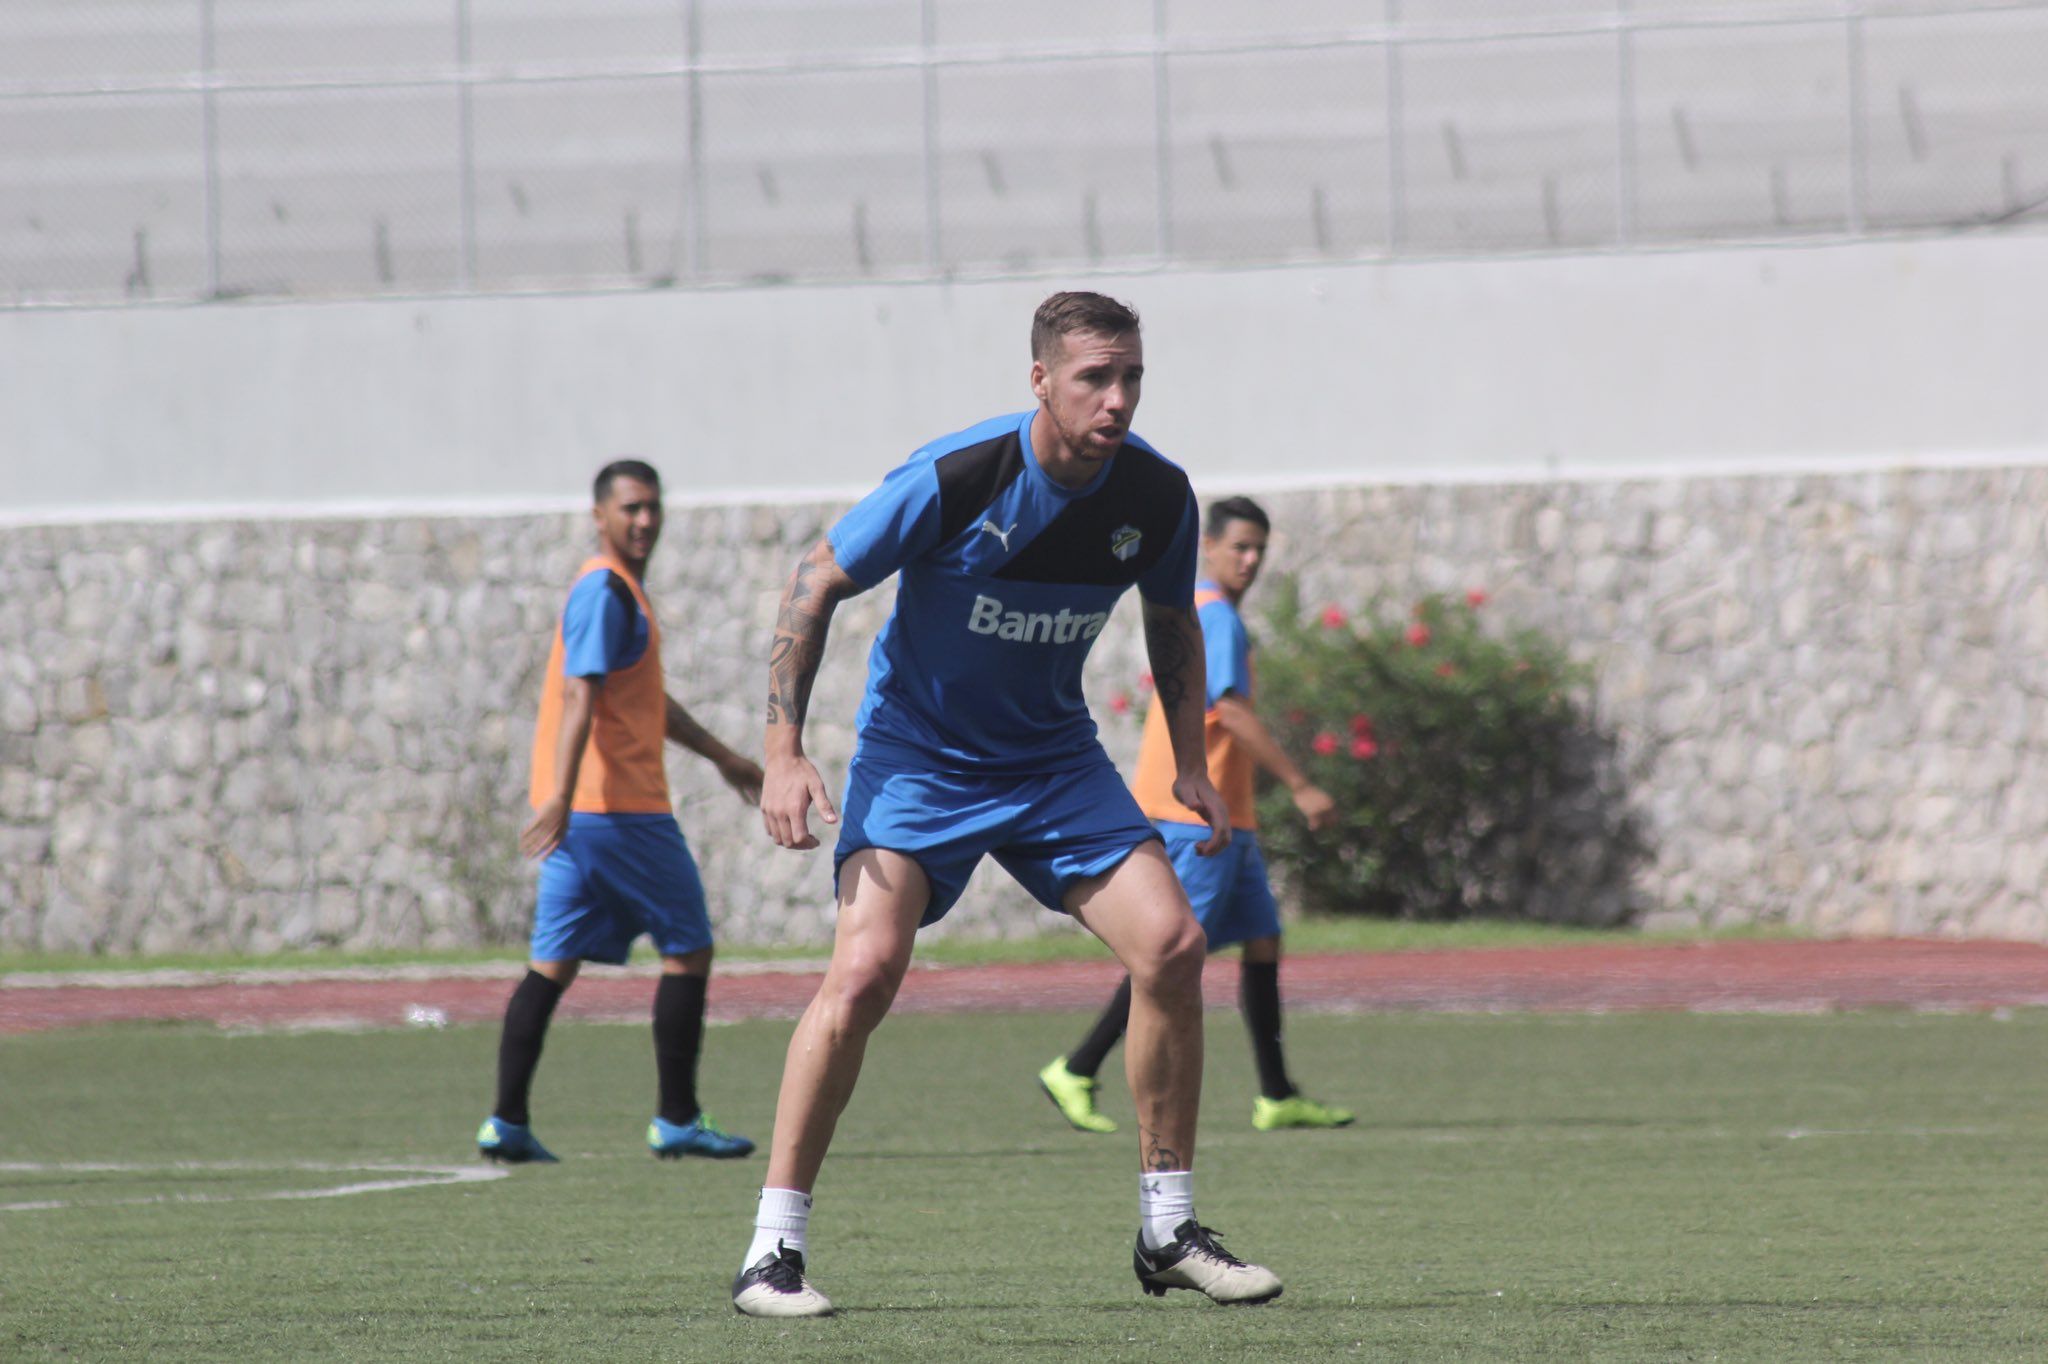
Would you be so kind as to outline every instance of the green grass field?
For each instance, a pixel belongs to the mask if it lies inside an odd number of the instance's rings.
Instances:
[[[643,1029],[567,1023],[554,1032],[536,1096],[536,1127],[565,1163],[487,1182],[311,1199],[274,1198],[379,1176],[300,1165],[465,1164],[490,1088],[493,1030],[240,1037],[186,1027],[105,1029],[0,1038],[0,1204],[59,1204],[0,1214],[0,1358],[786,1360],[1974,1360],[2048,1358],[2048,1084],[2048,1016],[1685,1017],[1303,1016],[1290,1021],[1294,1068],[1317,1092],[1362,1110],[1349,1132],[1260,1134],[1249,1129],[1250,1066],[1234,1016],[1213,1015],[1198,1206],[1231,1246],[1280,1270],[1288,1291],[1273,1307],[1227,1311],[1180,1293],[1162,1303],[1140,1297],[1128,1264],[1136,1201],[1131,1141],[1070,1134],[1031,1085],[1032,1070],[1074,1038],[1076,1016],[900,1017],[882,1031],[823,1181],[813,1226],[815,1278],[843,1309],[838,1320],[784,1324],[737,1319],[726,1300],[764,1162],[658,1164],[639,1145],[653,1078]],[[705,1058],[706,1094],[727,1126],[766,1138],[787,1023],[714,1028]],[[1113,1080],[1104,1107],[1127,1120],[1129,1100]]]
[[[1632,928],[1587,929],[1522,921],[1478,920],[1422,923],[1357,916],[1303,918],[1285,928],[1289,952],[1368,952],[1788,939],[1803,936],[1784,927],[1747,925],[1720,930],[1655,933]],[[191,953],[129,958],[90,954],[0,951],[0,974],[167,969],[219,971],[357,966],[514,964],[525,960],[525,943],[499,947],[437,950],[403,949],[351,951],[323,948],[254,955]],[[965,965],[1104,958],[1108,950],[1090,935],[1075,928],[1010,939],[920,936],[916,953],[921,962]],[[719,943],[720,961],[824,960],[830,954],[830,942],[783,947]],[[645,939],[636,945],[636,959],[644,964],[654,960]]]

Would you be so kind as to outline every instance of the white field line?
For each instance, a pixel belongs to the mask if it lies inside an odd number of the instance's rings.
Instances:
[[[221,1162],[178,1162],[155,1164],[117,1162],[0,1162],[0,1174],[160,1174],[283,1171],[335,1174],[348,1173],[380,1173],[393,1177],[355,1181],[325,1188],[276,1190],[256,1193],[165,1193],[110,1199],[71,1199],[0,1203],[0,1212],[42,1211],[75,1207],[101,1207],[254,1201],[310,1200],[415,1188],[487,1182],[508,1177],[509,1171],[486,1165],[431,1165],[384,1163],[268,1162],[229,1161]]]

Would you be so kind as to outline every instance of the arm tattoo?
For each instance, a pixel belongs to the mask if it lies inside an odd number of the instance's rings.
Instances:
[[[1190,612],[1147,602],[1144,607],[1145,636],[1156,692],[1161,703],[1171,712],[1181,706],[1189,696],[1190,674],[1200,662],[1190,643],[1190,635],[1199,640],[1199,625]]]
[[[769,663],[770,676],[767,723],[802,726],[814,680],[821,661],[831,614],[841,598],[850,594],[851,583],[832,559],[828,542],[821,542],[798,565],[780,606]]]

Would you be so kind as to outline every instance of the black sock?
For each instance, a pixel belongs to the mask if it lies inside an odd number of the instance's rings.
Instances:
[[[552,1014],[565,988],[539,973],[529,970],[512,994],[505,1013],[498,1059],[498,1091],[493,1116],[524,1126],[530,1119],[528,1107],[530,1088]]]
[[[1122,1037],[1128,1026],[1132,989],[1130,977],[1126,975],[1108,1004],[1081,1045],[1066,1057],[1067,1070],[1076,1075],[1091,1077],[1096,1075],[1110,1051]]]
[[[653,1005],[653,1034],[659,1086],[659,1115],[668,1122],[684,1125],[694,1122],[700,1113],[696,1092],[696,1075],[703,1031],[707,978],[701,975],[663,974],[659,979]]]
[[[1274,1101],[1290,1097],[1296,1092],[1286,1072],[1281,1043],[1282,1025],[1277,962],[1246,962],[1240,964],[1240,1003],[1250,1037],[1263,1096]]]

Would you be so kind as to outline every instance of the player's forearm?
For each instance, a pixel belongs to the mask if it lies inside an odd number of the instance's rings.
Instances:
[[[555,796],[565,802],[572,801],[580,770],[580,766],[591,732],[594,710],[595,685],[588,678],[570,677],[564,679],[563,698],[555,755]]]
[[[802,753],[802,730],[815,677],[823,657],[830,618],[838,602],[858,590],[835,560],[829,541],[821,540],[796,568],[780,605],[769,663],[766,750],[770,757]]]
[[[1144,607],[1144,625],[1147,648],[1157,699],[1164,710],[1177,769],[1183,774],[1206,772],[1204,725],[1206,661],[1203,637],[1193,609],[1180,609],[1147,602]]]
[[[1234,695],[1227,695],[1219,701],[1217,709],[1220,723],[1258,767],[1292,790],[1299,790],[1309,784],[1307,777],[1281,747],[1251,705]]]
[[[729,746],[707,730],[678,702],[671,696],[666,696],[666,738],[715,764],[735,759],[737,755]]]

